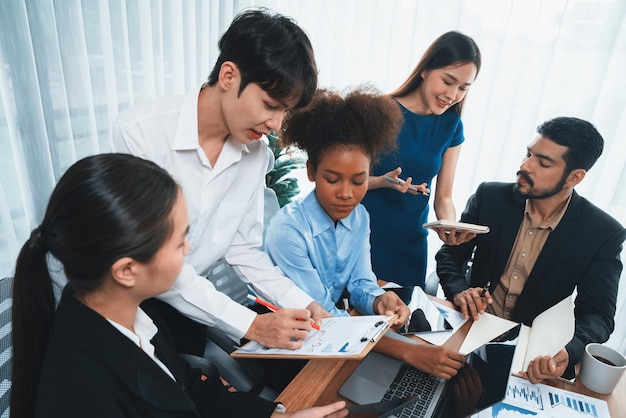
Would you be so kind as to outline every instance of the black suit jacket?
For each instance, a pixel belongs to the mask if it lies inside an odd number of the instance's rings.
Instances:
[[[566,375],[572,376],[573,366],[581,360],[585,345],[590,342],[605,342],[613,331],[619,278],[622,270],[620,255],[626,231],[620,223],[579,195],[574,190],[569,206],[555,230],[550,233],[512,313],[512,320],[530,325],[536,316],[573,293],[576,287],[575,312],[576,325],[574,338],[566,347],[571,360]],[[437,271],[446,297],[451,300],[455,294],[471,287],[481,287],[491,280],[491,290],[495,289],[506,266],[522,220],[526,201],[514,192],[514,183],[483,183],[469,200],[460,221],[490,226],[490,232],[458,246],[445,245],[436,253]],[[475,251],[469,284],[465,276],[465,267]]]
[[[169,335],[155,317],[149,304],[142,304],[142,308],[154,319],[159,331],[151,341],[155,348],[155,354],[171,371],[176,380],[167,375],[152,359],[104,318],[74,298],[73,293],[66,288],[56,313],[54,331],[44,360],[38,393],[35,416],[51,418],[83,417],[98,418],[144,417],[149,418],[172,417],[270,417],[276,404],[245,393],[229,393],[215,376],[203,381],[199,370],[190,368],[177,353]]]

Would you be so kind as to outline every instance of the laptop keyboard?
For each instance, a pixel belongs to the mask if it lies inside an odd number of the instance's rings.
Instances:
[[[418,398],[394,415],[398,417],[424,417],[439,385],[444,381],[441,379],[418,370],[404,363],[401,369],[396,376],[393,382],[383,397],[383,400],[388,400],[405,398],[411,396],[415,396]]]

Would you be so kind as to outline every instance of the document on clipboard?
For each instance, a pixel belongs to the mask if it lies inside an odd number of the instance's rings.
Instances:
[[[257,342],[251,341],[231,353],[232,357],[281,358],[299,358],[303,359],[318,358],[332,358],[359,359],[365,357],[398,316],[372,315],[354,316],[323,318],[320,331],[312,329],[300,348],[295,350],[265,347]]]

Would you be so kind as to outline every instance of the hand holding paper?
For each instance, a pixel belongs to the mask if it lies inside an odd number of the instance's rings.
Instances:
[[[570,296],[537,316],[530,327],[522,325],[519,334],[519,339],[515,353],[511,370],[513,374],[520,375],[519,371],[527,371],[531,362],[541,356],[546,358],[533,363],[532,378],[537,379],[551,371],[556,374],[561,370],[559,376],[563,373],[568,362],[567,353],[564,349],[565,345],[573,338],[575,328],[572,296]],[[473,323],[459,351],[462,354],[466,354],[494,338],[512,329],[517,323],[487,313],[480,315],[478,320]]]
[[[562,348],[555,356],[540,356],[530,361],[527,369],[519,373],[522,377],[527,378],[532,384],[540,383],[544,380],[549,379],[556,379],[563,375],[569,363],[569,355],[566,349]]]
[[[555,365],[559,370],[562,366],[563,355],[567,356],[567,352],[560,353],[565,346],[573,337],[575,330],[575,326],[574,307],[572,297],[568,297],[539,315],[533,320],[532,327],[525,327],[520,334],[520,343],[522,343],[522,334],[526,334],[525,336],[527,348],[523,354],[516,351],[512,370],[514,374],[520,371],[527,371],[530,362],[540,356],[549,356],[554,357]],[[546,369],[548,359],[542,370]],[[567,358],[565,364],[565,368],[569,359]],[[524,354],[523,358],[518,358],[518,353],[520,357]],[[559,358],[556,354],[560,354]]]

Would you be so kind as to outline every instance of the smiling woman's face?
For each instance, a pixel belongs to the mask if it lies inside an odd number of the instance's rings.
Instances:
[[[476,65],[471,63],[452,65],[427,71],[422,74],[423,82],[419,90],[420,109],[418,109],[420,114],[431,114],[440,115],[463,99],[467,93],[476,76],[477,70]]]

